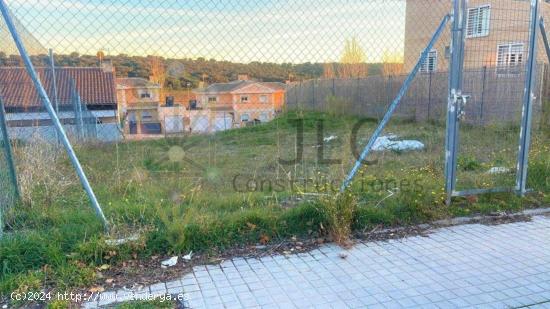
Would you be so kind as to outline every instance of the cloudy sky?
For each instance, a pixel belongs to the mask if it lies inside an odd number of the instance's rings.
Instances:
[[[201,57],[243,62],[260,61],[296,63],[334,61],[339,59],[346,39],[356,37],[366,52],[369,62],[378,62],[384,52],[402,53],[404,33],[405,0],[198,0],[6,0],[11,10],[29,32],[33,34],[44,48],[52,48],[59,53],[78,52],[82,54],[94,54],[102,48],[107,54],[158,55],[169,57]]]

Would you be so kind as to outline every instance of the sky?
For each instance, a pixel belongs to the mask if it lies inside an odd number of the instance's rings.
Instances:
[[[355,37],[366,52],[367,62],[379,62],[384,53],[402,54],[405,28],[405,0],[146,0],[6,0],[8,6],[25,27],[40,43],[43,50],[52,48],[58,53],[96,54],[98,50],[104,50],[106,54],[155,55],[171,58],[195,58],[200,57],[239,62],[257,61],[283,63],[326,62],[339,60],[346,40]]]

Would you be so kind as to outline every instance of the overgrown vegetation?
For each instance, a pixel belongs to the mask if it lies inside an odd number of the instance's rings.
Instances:
[[[60,169],[60,162],[63,157],[62,149],[44,140],[38,135],[32,138],[34,141],[32,147],[27,146],[20,144],[16,144],[14,148],[18,154],[18,160],[25,164],[19,164],[17,172],[18,178],[18,184],[20,188],[22,202],[28,205],[38,204],[33,201],[35,195],[43,206],[52,204],[51,199],[56,197],[65,195],[66,191],[70,189],[73,184],[73,177],[69,176],[71,171],[67,169]],[[40,193],[38,197],[36,193]]]
[[[65,157],[60,155],[53,158],[25,145],[17,146],[18,170],[29,179],[23,187],[25,200],[5,214],[7,234],[0,242],[0,292],[5,296],[14,291],[32,291],[47,286],[61,290],[88,286],[94,282],[98,267],[107,264],[114,265],[130,259],[147,259],[153,255],[194,252],[216,253],[239,244],[264,244],[291,237],[325,237],[344,244],[353,232],[367,231],[375,227],[414,224],[452,216],[517,210],[550,202],[549,135],[535,134],[531,156],[529,185],[537,192],[524,199],[508,194],[489,195],[473,199],[456,200],[452,207],[446,207],[443,180],[444,125],[435,123],[392,122],[386,131],[402,138],[417,139],[425,143],[426,150],[418,152],[375,152],[367,161],[347,193],[337,194],[342,179],[354,160],[353,153],[363,146],[377,122],[369,120],[362,122],[355,139],[351,138],[359,119],[337,113],[326,114],[291,112],[267,124],[223,132],[208,136],[191,136],[183,138],[104,145],[79,146],[77,151],[107,216],[113,224],[112,237],[123,237],[139,231],[139,240],[119,246],[110,246],[105,241],[106,237]],[[464,138],[472,142],[461,149],[466,156],[461,161],[459,186],[466,188],[494,186],[513,182],[513,173],[493,175],[486,172],[495,165],[513,169],[517,136],[511,133],[506,138],[498,127],[481,131],[470,128],[463,131]],[[297,128],[303,128],[303,148],[296,145]],[[65,177],[40,179],[55,172]],[[349,142],[353,140],[357,143],[355,151]],[[492,149],[497,134],[499,144]],[[42,157],[49,162],[34,162]],[[304,155],[296,160],[296,153]]]

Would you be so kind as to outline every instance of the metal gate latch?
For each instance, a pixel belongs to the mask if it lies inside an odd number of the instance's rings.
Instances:
[[[457,117],[459,121],[464,121],[466,117],[466,111],[465,109],[468,102],[471,96],[469,95],[465,95],[459,94],[455,96],[455,101],[457,104]]]

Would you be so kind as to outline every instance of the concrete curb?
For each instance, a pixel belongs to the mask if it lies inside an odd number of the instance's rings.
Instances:
[[[462,217],[450,218],[452,219],[446,219],[435,221],[428,225],[435,226],[450,226],[466,224],[476,223],[482,220],[487,219],[491,219],[498,218],[498,216],[493,216],[488,215],[484,216]],[[550,213],[550,208],[540,208],[536,209],[528,209],[520,212],[509,214],[504,214],[503,216],[511,217],[528,216],[534,216],[548,214]]]

